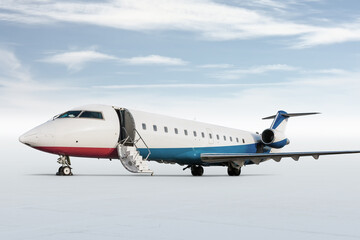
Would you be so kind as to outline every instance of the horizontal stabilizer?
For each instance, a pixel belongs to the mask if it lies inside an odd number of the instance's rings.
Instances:
[[[305,116],[308,115],[321,114],[318,112],[310,112],[306,113],[281,113],[282,116],[287,117]],[[265,120],[269,119],[273,119],[278,115],[274,115],[267,117],[261,119]]]

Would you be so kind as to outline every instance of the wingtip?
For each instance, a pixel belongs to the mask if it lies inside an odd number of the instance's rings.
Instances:
[[[277,115],[273,115],[271,116],[262,118],[262,120],[274,119],[276,116]]]

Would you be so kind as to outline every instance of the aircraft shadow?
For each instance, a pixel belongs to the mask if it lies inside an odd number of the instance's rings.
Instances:
[[[128,174],[75,174],[70,177],[147,177],[156,178],[163,177],[184,178],[189,177],[194,178],[198,178],[191,175],[178,175],[174,174],[174,175],[167,174],[155,175],[151,176],[148,174],[136,174],[132,175]],[[238,177],[239,178],[250,177],[271,176],[275,176],[278,174],[244,174]],[[55,174],[46,174],[42,173],[36,174],[26,174],[29,176],[48,176],[63,177],[67,177],[65,176],[58,176]],[[224,177],[229,178],[229,176],[227,175],[223,175],[207,174],[209,175],[205,175],[201,176],[201,178],[205,178],[209,177],[213,178],[214,177]]]

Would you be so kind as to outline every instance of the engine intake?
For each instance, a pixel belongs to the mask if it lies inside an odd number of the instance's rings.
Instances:
[[[271,129],[268,129],[264,130],[261,136],[262,142],[266,145],[273,143],[275,139],[275,134],[273,130]]]
[[[275,129],[267,129],[263,131],[261,135],[261,140],[264,145],[274,148],[281,148],[288,144],[289,144],[289,140],[285,137],[283,133],[278,131]]]

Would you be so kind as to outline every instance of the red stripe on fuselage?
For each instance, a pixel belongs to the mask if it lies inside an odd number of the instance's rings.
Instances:
[[[33,147],[35,148],[42,151],[59,155],[63,155],[70,156],[79,157],[100,158],[118,158],[117,148],[103,148],[81,147]]]

